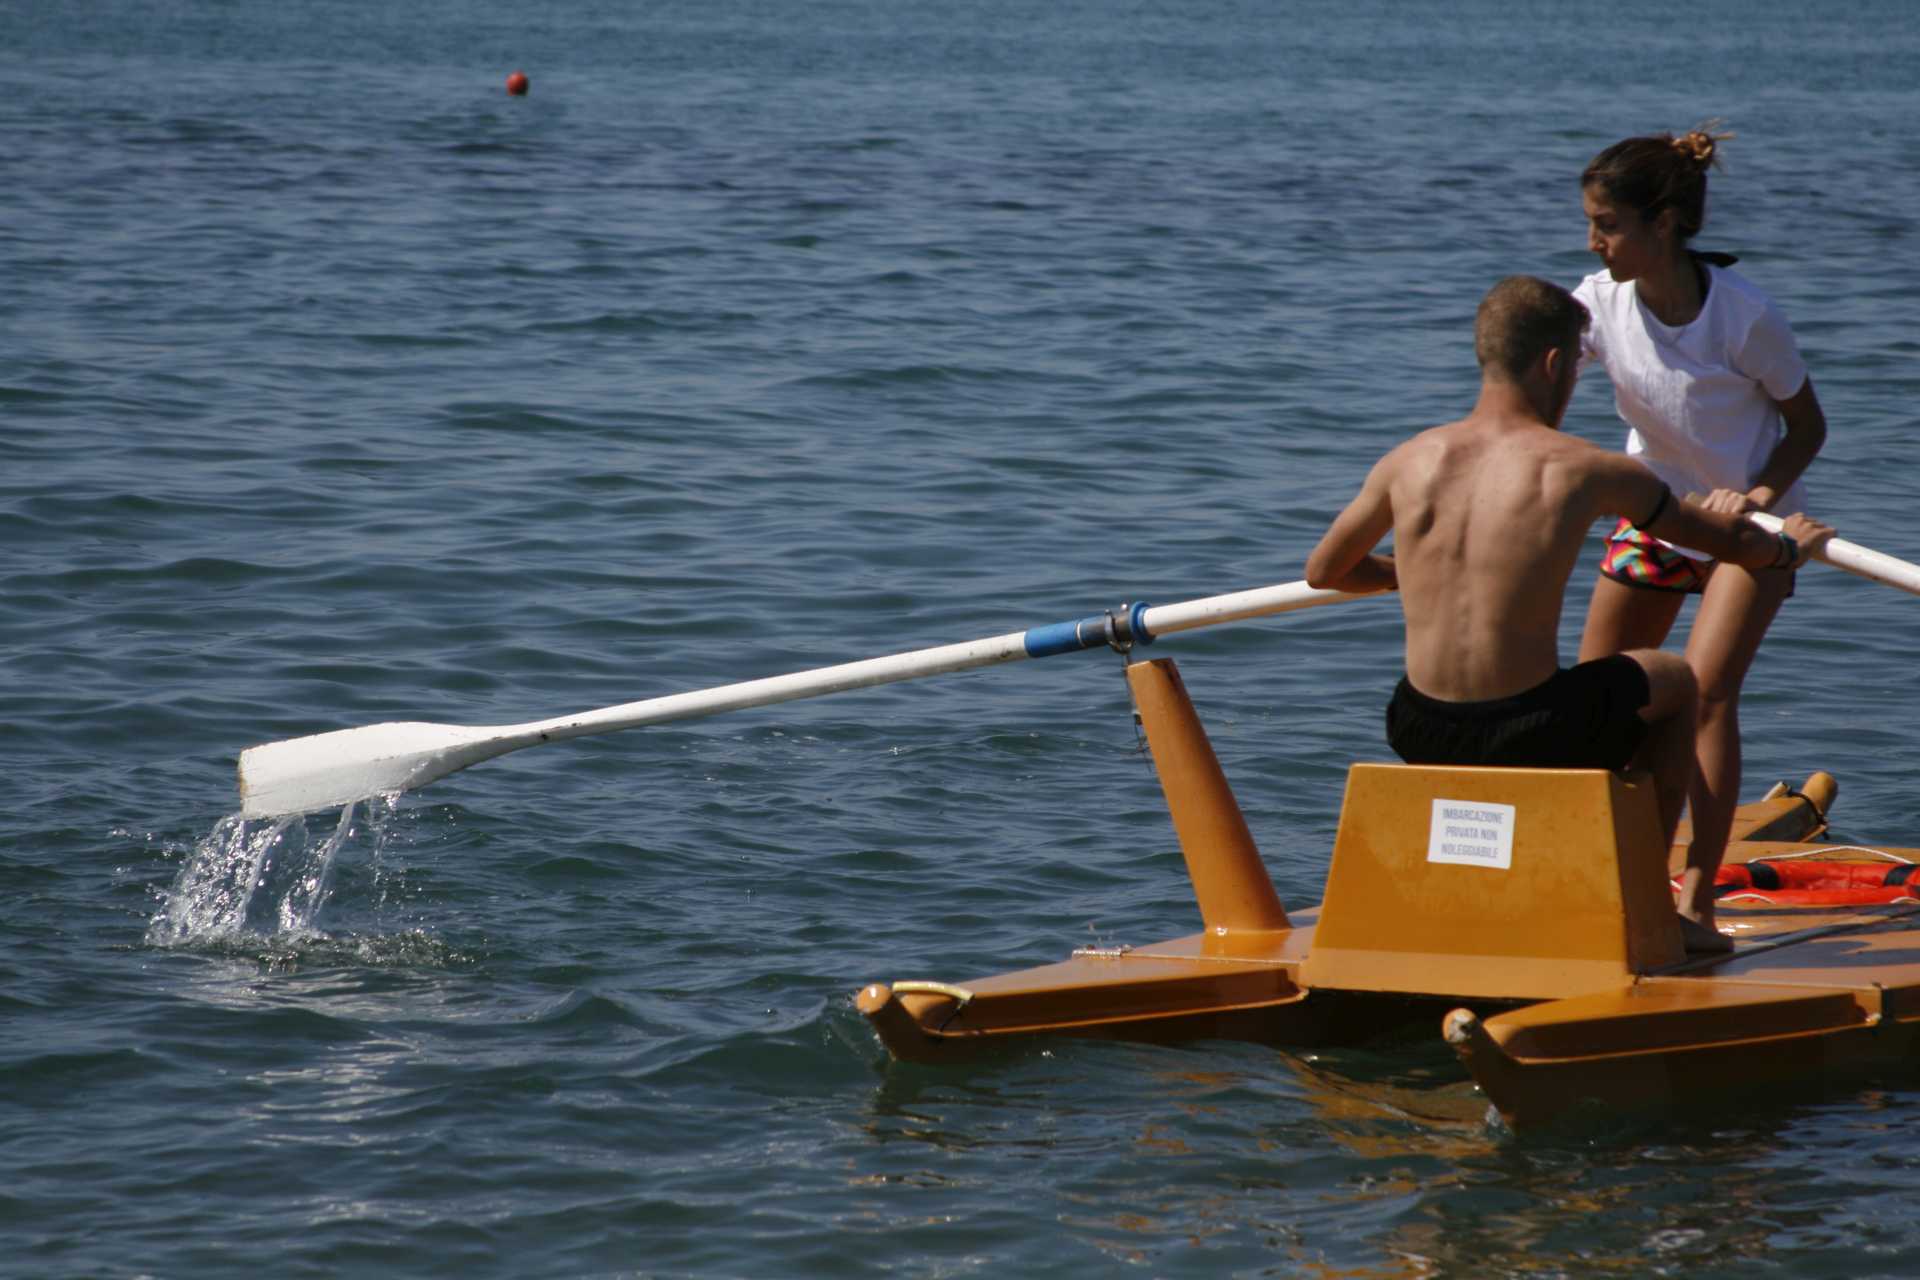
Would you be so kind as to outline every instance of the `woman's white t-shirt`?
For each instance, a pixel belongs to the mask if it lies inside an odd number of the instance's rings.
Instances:
[[[1654,471],[1677,495],[1706,494],[1716,488],[1748,490],[1786,431],[1777,402],[1789,399],[1807,383],[1807,370],[1785,318],[1766,295],[1735,272],[1702,263],[1711,281],[1701,313],[1684,326],[1664,326],[1639,300],[1634,282],[1616,283],[1604,269],[1584,279],[1574,292],[1593,320],[1583,340],[1583,363],[1595,359],[1605,367],[1614,387],[1617,412],[1630,428],[1626,451]],[[1806,494],[1798,478],[1772,509],[1781,516],[1806,511]]]

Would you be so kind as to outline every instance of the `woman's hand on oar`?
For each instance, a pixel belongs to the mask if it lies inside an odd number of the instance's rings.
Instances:
[[[1160,635],[1362,597],[1295,582],[1159,607],[1136,605],[1099,615],[986,638],[662,697],[521,725],[468,727],[418,722],[396,722],[330,732],[251,747],[239,755],[238,780],[244,816],[280,816],[327,808],[369,797],[414,789],[484,760],[541,743],[754,707],[909,679],[1114,644],[1148,643]]]
[[[1920,566],[1834,536],[1813,552],[1813,557],[1848,572],[1915,594],[1920,594]],[[1746,513],[1746,518],[1777,534],[1781,533],[1785,522],[1770,513],[1755,511]]]

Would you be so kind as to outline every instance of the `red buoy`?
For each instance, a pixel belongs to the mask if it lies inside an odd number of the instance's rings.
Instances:
[[[506,79],[506,90],[510,95],[523,96],[529,91],[529,80],[524,72],[516,70],[508,75]]]

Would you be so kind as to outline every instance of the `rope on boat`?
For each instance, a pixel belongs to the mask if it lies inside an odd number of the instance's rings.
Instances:
[[[1765,855],[1748,860],[1754,862],[1784,861],[1797,859],[1834,860],[1830,855],[1840,853],[1855,853],[1868,855],[1901,864],[1912,865],[1912,861],[1886,850],[1857,845],[1821,845],[1817,847],[1791,852]]]
[[[1820,898],[1813,896],[1823,891],[1792,890],[1770,891],[1745,890],[1729,893],[1716,899],[1717,904],[1737,906],[1750,903],[1766,906],[1796,907],[1831,906],[1920,905],[1920,898],[1908,893],[1895,897],[1880,897],[1862,898],[1858,892],[1844,891],[1832,891],[1831,898]]]
[[[1717,902],[1736,907],[1828,907],[1902,904],[1920,902],[1920,864],[1890,850],[1860,845],[1818,846],[1757,856],[1745,861],[1723,865],[1716,874],[1714,891]],[[1681,882],[1675,878],[1671,883],[1677,891]]]
[[[1780,798],[1792,798],[1804,801],[1813,812],[1817,820],[1824,825],[1827,819],[1827,812],[1806,793],[1781,779],[1763,796],[1761,800],[1772,800]]]

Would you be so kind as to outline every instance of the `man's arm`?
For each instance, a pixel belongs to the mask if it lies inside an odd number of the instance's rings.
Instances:
[[[1358,494],[1335,519],[1307,559],[1306,577],[1310,586],[1356,593],[1367,593],[1397,589],[1397,574],[1392,557],[1371,553],[1391,529],[1393,521],[1389,492],[1389,479],[1393,452],[1375,464]]]
[[[1605,464],[1605,510],[1630,520],[1641,532],[1749,569],[1798,567],[1835,532],[1828,526],[1803,516],[1791,518],[1785,530],[1787,538],[1769,532],[1734,512],[1712,510],[1671,492],[1651,471],[1625,455],[1608,455]]]

